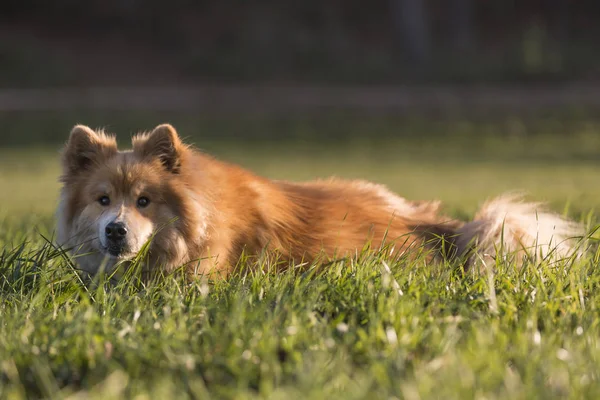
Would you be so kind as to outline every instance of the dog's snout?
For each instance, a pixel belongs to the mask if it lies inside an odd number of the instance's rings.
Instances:
[[[111,222],[106,226],[105,231],[106,236],[109,240],[114,241],[119,241],[123,240],[126,236],[128,231],[126,227],[123,223],[119,222]]]

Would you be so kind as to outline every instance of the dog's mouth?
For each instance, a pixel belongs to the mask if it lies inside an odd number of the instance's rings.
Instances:
[[[121,260],[133,257],[133,253],[129,251],[126,247],[118,246],[112,246],[108,245],[110,246],[103,246],[102,249],[104,253],[115,259]]]

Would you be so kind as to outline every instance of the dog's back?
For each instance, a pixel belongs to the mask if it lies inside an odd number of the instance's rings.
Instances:
[[[319,257],[331,258],[356,255],[368,245],[372,249],[385,248],[389,255],[416,254],[411,251],[424,245],[433,255],[451,258],[465,256],[471,264],[481,252],[495,255],[498,251],[539,252],[551,257],[567,257],[576,251],[576,241],[570,238],[581,234],[580,226],[542,209],[539,204],[525,203],[515,197],[502,197],[485,205],[474,221],[465,224],[439,214],[439,202],[411,202],[393,193],[383,186],[368,182],[333,179],[303,183],[275,181],[260,177],[238,166],[214,159],[183,144],[173,126],[161,125],[150,133],[134,136],[131,151],[119,152],[114,137],[79,125],[74,128],[63,156],[62,199],[59,211],[58,236],[62,243],[87,254],[78,261],[84,270],[95,273],[103,263],[111,266],[131,261],[150,241],[148,268],[171,270],[183,265],[192,273],[218,273],[226,276],[235,265],[243,252],[250,255],[273,253],[285,261],[282,265],[315,261]]]

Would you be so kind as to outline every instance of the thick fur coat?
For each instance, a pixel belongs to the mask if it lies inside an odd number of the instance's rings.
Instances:
[[[307,263],[318,263],[335,258],[355,255],[366,247],[385,250],[392,257],[416,255],[417,248],[430,250],[430,257],[460,258],[471,265],[483,254],[495,256],[497,251],[535,254],[554,259],[571,256],[576,250],[576,237],[582,233],[577,224],[544,210],[539,203],[524,203],[517,197],[507,195],[485,203],[472,222],[465,223],[439,214],[439,202],[415,202],[404,199],[381,185],[363,181],[328,180],[299,183],[269,180],[235,165],[223,162],[183,144],[173,126],[165,124],[132,138],[132,150],[119,151],[114,136],[79,125],[74,127],[63,153],[62,191],[58,212],[58,239],[61,245],[70,249],[81,269],[93,274],[102,269],[111,270],[116,264],[127,264],[147,244],[148,252],[145,264],[150,271],[171,271],[182,266],[191,275],[227,276],[236,266],[242,254],[250,256],[271,255],[278,259],[280,268]]]

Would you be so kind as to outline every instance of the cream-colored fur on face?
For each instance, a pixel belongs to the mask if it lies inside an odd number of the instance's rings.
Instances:
[[[133,257],[141,250],[143,245],[150,239],[152,234],[155,230],[152,221],[148,219],[132,219],[128,207],[123,204],[118,204],[117,206],[107,210],[103,213],[97,224],[98,231],[97,233],[102,248],[107,248],[109,245],[104,233],[108,224],[115,222],[124,224],[129,227],[135,226],[135,229],[130,229],[129,239],[127,245],[127,251],[123,257]]]
[[[58,240],[86,257],[76,258],[82,269],[94,273],[106,261],[104,227],[109,222],[117,220],[125,222],[131,234],[131,247],[134,253],[151,237],[147,268],[169,271],[182,266],[191,275],[203,274],[225,277],[233,271],[242,253],[253,259],[265,254],[278,258],[282,269],[301,264],[319,263],[327,259],[357,255],[368,243],[371,249],[380,249],[389,243],[395,257],[412,257],[416,247],[426,246],[430,251],[430,260],[442,257],[464,257],[469,266],[484,254],[496,256],[498,251],[538,255],[554,260],[571,256],[579,251],[576,236],[583,236],[581,226],[547,211],[539,203],[528,203],[515,196],[506,195],[486,203],[471,222],[466,223],[442,215],[439,201],[408,201],[381,185],[365,181],[332,179],[298,183],[265,179],[237,166],[216,159],[183,144],[173,126],[164,123],[148,133],[137,134],[132,140],[132,150],[119,151],[113,136],[79,125],[74,128],[63,154],[62,192],[58,213]],[[97,203],[101,194],[114,198],[116,208],[105,208]],[[151,206],[142,210],[136,205],[136,199],[142,195],[149,197]]]

